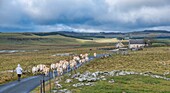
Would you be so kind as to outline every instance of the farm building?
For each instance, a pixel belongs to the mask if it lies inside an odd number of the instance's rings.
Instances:
[[[129,49],[139,49],[145,46],[149,46],[148,45],[145,41],[144,39],[130,39],[129,42]]]
[[[119,41],[115,46],[116,48],[120,48],[124,47],[124,43],[123,45],[121,41]]]
[[[119,54],[124,55],[128,55],[129,53],[128,52],[128,48],[119,48]]]

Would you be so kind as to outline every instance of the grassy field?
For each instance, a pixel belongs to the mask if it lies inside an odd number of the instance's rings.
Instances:
[[[154,73],[162,74],[163,72],[170,71],[170,48],[168,47],[154,47],[152,48],[146,48],[142,51],[131,51],[128,53],[130,54],[125,56],[121,55],[112,55],[112,57],[105,59],[97,59],[92,62],[89,64],[81,68],[82,69],[92,71],[100,70],[101,71],[110,71],[114,69],[119,70],[124,70],[137,71],[142,72],[146,71],[150,71]]]
[[[107,53],[107,50],[98,50],[98,48],[114,48],[115,42],[117,42],[117,39],[103,39],[85,40],[74,38],[66,37],[59,35],[42,36],[38,36],[30,34],[14,33],[0,33],[0,50],[26,50],[26,52],[12,53],[0,53],[0,71],[12,70],[12,69],[16,68],[17,64],[21,64],[22,68],[25,70],[31,70],[32,66],[39,64],[46,64],[48,67],[51,63],[55,63],[60,60],[67,59],[71,59],[71,56],[67,56],[63,57],[59,56],[51,56],[58,53],[74,53],[78,54],[83,53],[90,53],[91,55],[95,52],[100,53]],[[141,51],[129,51],[129,55],[117,55],[113,54],[111,57],[103,59],[96,59],[78,69],[78,72],[82,73],[86,71],[94,72],[97,71],[125,70],[129,71],[144,72],[150,72],[161,75],[165,72],[170,72],[170,47],[158,47],[146,48]],[[124,92],[129,93],[170,93],[170,81],[159,79],[154,79],[154,78],[135,75],[128,76],[108,77],[108,79],[114,79],[116,83],[111,84],[106,81],[95,82],[95,86],[91,87],[83,87],[77,88],[71,87],[71,84],[66,84],[62,81],[63,88],[66,88],[76,93],[120,93]],[[16,74],[10,73],[0,73],[0,85],[10,81],[16,80]],[[22,76],[25,77],[32,76],[32,74],[27,73]],[[161,42],[154,42],[157,43],[161,43],[165,40],[161,40]],[[167,39],[166,42],[170,42]],[[72,82],[76,83],[77,81]],[[124,41],[125,43],[128,41]],[[169,75],[166,77],[170,77]],[[37,50],[39,51],[32,51]]]
[[[122,70],[128,71],[143,72],[150,72],[155,74],[162,75],[165,73],[163,72],[169,72],[170,70],[170,48],[168,47],[155,47],[151,48],[147,48],[142,51],[134,51],[130,52],[130,55],[122,56],[124,55],[112,55],[111,57],[103,59],[96,59],[78,69],[77,73],[78,72],[83,73],[86,71],[94,72],[99,71],[103,71]],[[63,89],[68,89],[74,92],[75,93],[123,93],[121,92],[130,93],[169,93],[170,91],[170,81],[168,81],[161,79],[152,78],[147,76],[132,75],[129,75],[125,76],[107,77],[108,80],[105,81],[99,81],[95,82],[95,86],[91,87],[92,86],[78,87],[79,88],[72,87],[72,84],[74,84],[78,82],[77,80],[69,84],[63,82],[67,79],[65,79],[60,83],[63,85]],[[112,79],[114,79],[116,83],[107,83],[109,82],[107,81]],[[165,76],[169,78],[170,75]],[[68,78],[66,74],[65,78]]]
[[[0,33],[0,50],[24,50],[27,52],[9,53],[0,53],[0,85],[1,84],[11,81],[16,80],[16,78],[17,78],[15,73],[1,73],[3,71],[12,70],[16,68],[17,64],[21,64],[21,65],[24,70],[28,70],[30,71],[33,66],[40,64],[46,64],[48,67],[51,63],[55,63],[59,61],[59,60],[68,59],[68,60],[71,59],[71,56],[67,56],[63,57],[59,56],[51,56],[58,53],[73,53],[77,54],[84,53],[88,52],[92,54],[93,52],[97,52],[99,53],[104,52],[106,51],[98,50],[97,49],[97,48],[104,47],[106,48],[111,46],[112,48],[113,46],[113,44],[107,43],[102,44],[93,42],[94,41],[88,41],[74,38],[66,37],[58,35],[52,36],[45,36],[27,35],[20,33]],[[31,76],[31,74],[27,74],[29,73],[26,74],[22,76],[25,77]],[[90,49],[93,49],[91,52]],[[36,50],[38,51],[33,51]]]
[[[104,51],[94,49],[96,48],[91,48],[94,50],[90,51],[89,48],[73,48],[71,49],[61,49],[55,50],[57,49],[46,50],[42,50],[34,52],[26,52],[16,53],[4,54],[0,54],[0,62],[1,60],[0,67],[0,71],[12,70],[16,68],[17,66],[17,64],[21,64],[21,65],[24,70],[28,70],[31,71],[31,68],[36,65],[40,64],[44,64],[48,66],[49,67],[51,63],[55,63],[65,59],[68,60],[73,58],[70,56],[51,56],[58,53],[74,53],[76,54],[85,53],[87,52],[92,54],[94,52],[101,53],[101,52],[103,53]],[[0,74],[0,84],[11,81],[16,79],[16,74],[13,75],[15,75],[11,80],[12,75],[12,73],[2,73],[4,74]],[[28,73],[23,76],[25,77],[30,76],[30,73],[29,75]]]
[[[90,86],[78,87],[79,88],[72,87],[72,84],[78,83],[76,82],[78,81],[74,81],[71,83],[67,84],[63,82],[61,84],[63,85],[63,89],[68,89],[72,91],[74,92],[72,93],[123,93],[121,92],[128,93],[169,93],[170,91],[169,86],[170,88],[170,82],[161,79],[157,79],[149,77],[134,75],[129,75],[127,76],[123,76],[111,77],[107,77],[107,80],[105,81],[98,81],[93,84],[95,84],[94,86]],[[115,83],[108,83],[108,80],[110,80],[113,79],[115,80]]]

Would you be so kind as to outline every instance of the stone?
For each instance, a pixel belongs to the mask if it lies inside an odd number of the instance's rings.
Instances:
[[[148,72],[144,72],[144,74],[148,74],[149,75],[154,74],[152,72],[146,71]]]
[[[79,83],[80,82],[82,82],[86,81],[86,78],[82,77],[84,78],[78,78]]]
[[[94,86],[94,83],[90,82],[84,84],[87,86]]]
[[[161,76],[155,75],[151,75],[151,77],[156,78],[162,78],[163,80],[163,77]]]
[[[122,71],[117,74],[121,76],[125,75],[127,74],[123,71]]]
[[[170,81],[170,78],[164,78],[165,80]]]
[[[85,76],[89,76],[91,73],[88,71],[87,70],[84,74]]]
[[[70,90],[66,89],[61,89],[63,90],[58,90],[57,93],[72,93]]]
[[[73,87],[79,87],[84,86],[84,83],[76,83],[78,84],[73,84]]]
[[[164,75],[169,75],[170,73],[170,72],[164,72],[165,73],[162,75],[166,76]]]
[[[62,88],[61,84],[56,83],[56,85],[55,83],[56,88]]]
[[[70,77],[72,78],[76,78],[77,76],[77,74],[75,74]]]
[[[108,80],[106,78],[102,78],[103,81]]]
[[[64,93],[73,93],[69,90],[68,90]]]
[[[149,76],[149,74],[145,74],[144,72],[143,76]]]
[[[100,71],[96,71],[98,72],[94,72],[96,76],[100,75]]]
[[[109,82],[108,80],[109,83],[114,83],[115,82],[112,78]]]
[[[109,74],[109,72],[104,72],[101,74],[108,76]]]
[[[57,80],[56,79],[55,84],[59,84],[59,81]]]
[[[87,78],[88,83],[89,82],[94,82],[98,80],[95,78]]]
[[[97,77],[96,73],[92,73],[93,78],[94,77]]]
[[[52,90],[52,93],[57,93],[59,91],[57,90]]]
[[[105,76],[101,76],[100,78],[105,78]]]
[[[112,71],[110,72],[109,73],[110,76],[115,76],[115,71]]]
[[[72,81],[72,79],[68,79],[64,82],[67,83],[71,83]]]

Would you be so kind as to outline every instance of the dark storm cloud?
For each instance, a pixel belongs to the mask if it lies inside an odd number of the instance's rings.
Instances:
[[[5,28],[11,28],[17,27],[30,30],[30,28],[38,31],[43,29],[46,31],[51,30],[55,31],[56,30],[67,30],[86,31],[84,30],[93,31],[121,31],[141,29],[152,29],[150,28],[159,29],[165,29],[169,28],[170,24],[170,0],[0,0],[0,29]]]

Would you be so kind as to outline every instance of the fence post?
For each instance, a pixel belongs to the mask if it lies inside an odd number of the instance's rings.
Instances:
[[[45,84],[44,75],[43,78],[43,93],[45,93]]]
[[[51,73],[50,75],[51,70],[50,68],[49,75],[49,81],[50,89],[50,93],[51,93]],[[53,73],[53,72],[52,71],[52,73]]]
[[[14,76],[15,68],[13,68],[12,77],[13,80]]]
[[[40,93],[42,93],[42,80],[40,80]]]

